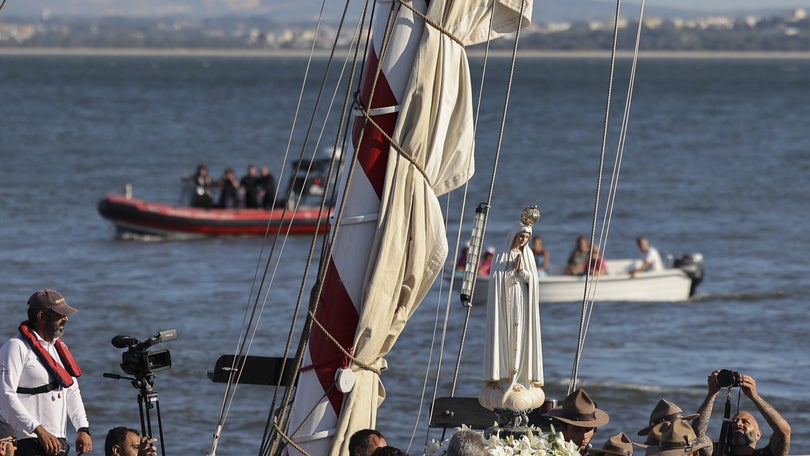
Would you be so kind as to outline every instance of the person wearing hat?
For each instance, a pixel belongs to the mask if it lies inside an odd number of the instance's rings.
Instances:
[[[13,430],[6,420],[0,417],[0,456],[14,456],[15,452],[16,443]]]
[[[550,258],[549,250],[544,247],[543,239],[539,236],[533,236],[531,243],[531,248],[535,258],[535,263],[537,271],[538,277],[544,277],[548,276],[548,269]]]
[[[591,456],[632,456],[634,447],[634,444],[625,433],[620,433],[613,436],[607,440],[601,449],[597,449],[593,448],[588,451]]]
[[[665,421],[654,426],[649,433],[650,437],[659,442],[655,445],[651,445],[646,448],[645,456],[698,456],[701,450],[712,447],[712,443],[698,438],[688,421],[684,419],[676,419],[672,421]]]
[[[553,418],[556,423],[555,428],[562,433],[565,439],[579,445],[581,455],[590,454],[590,442],[594,435],[597,427],[606,425],[609,421],[609,415],[597,407],[586,391],[582,389],[577,389],[566,397],[562,405],[549,411],[546,416]]]
[[[478,276],[483,276],[487,277],[490,276],[494,256],[496,252],[494,247],[491,246],[486,249],[482,258],[479,264],[477,272]]]
[[[685,415],[682,409],[677,405],[664,399],[661,399],[651,413],[648,426],[638,431],[638,435],[643,436],[648,435],[650,430],[657,424],[667,421],[672,421],[675,419],[684,419],[690,421],[699,416],[697,413],[688,415]]]
[[[736,374],[734,384],[728,388],[739,387],[743,394],[751,400],[773,431],[766,447],[757,449],[757,443],[762,436],[762,432],[756,419],[750,412],[741,410],[731,418],[730,433],[728,437],[729,449],[727,456],[787,456],[790,448],[791,428],[788,422],[768,403],[759,395],[755,379],[749,375],[725,371],[729,374]],[[705,434],[707,429],[715,400],[721,389],[718,377],[722,370],[717,370],[708,375],[708,393],[703,403],[698,410],[699,415],[694,424],[699,434]]]
[[[653,437],[650,436],[651,429],[660,423],[673,421],[677,419],[683,419],[691,422],[700,415],[696,413],[694,414],[685,415],[682,409],[677,405],[662,398],[651,413],[648,426],[638,431],[638,435],[643,436],[648,436],[644,444],[649,445],[657,445],[658,441]],[[710,438],[704,434],[702,434],[695,430],[699,439],[706,442],[710,442]],[[710,449],[703,449],[700,454],[711,454]]]
[[[77,377],[81,376],[81,370],[67,347],[61,339],[66,323],[77,310],[67,304],[63,294],[51,289],[44,289],[34,293],[28,300],[28,319],[20,324],[19,333],[0,348],[0,384],[2,388],[0,395],[0,407],[18,439],[17,456],[57,455],[62,449],[67,449],[66,436],[67,419],[77,428],[76,449],[78,454],[90,452],[93,448],[89,425],[78,384]]]

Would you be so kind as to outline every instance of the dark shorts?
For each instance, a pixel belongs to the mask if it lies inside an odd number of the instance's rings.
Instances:
[[[37,438],[27,438],[25,439],[21,439],[17,441],[17,447],[15,452],[15,456],[53,456],[45,452]],[[62,444],[62,449],[57,456],[64,456],[68,455],[70,451],[70,447],[67,443],[66,439],[63,438],[58,440],[60,440]]]

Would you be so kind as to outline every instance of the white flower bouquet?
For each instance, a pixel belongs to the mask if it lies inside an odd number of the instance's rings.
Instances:
[[[519,437],[507,436],[502,438],[496,435],[492,435],[486,439],[488,447],[488,456],[580,456],[579,450],[576,444],[565,440],[561,433],[547,433],[542,432],[539,428],[531,427],[525,435]],[[441,456],[445,454],[444,446],[448,440],[442,442],[432,439],[425,447],[425,456]]]

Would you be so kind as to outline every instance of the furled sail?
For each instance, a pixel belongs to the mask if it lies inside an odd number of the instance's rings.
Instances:
[[[528,26],[532,8],[530,1],[430,1],[429,6],[420,0],[404,3],[379,1],[377,9],[393,9],[397,17],[389,28],[387,14],[378,14],[373,25],[373,44],[367,54],[360,99],[364,114],[357,118],[353,140],[359,170],[346,186],[344,211],[338,226],[321,293],[287,432],[294,444],[286,446],[288,454],[300,454],[298,448],[312,455],[347,455],[348,437],[357,430],[376,427],[376,412],[385,395],[379,374],[386,366],[383,356],[390,351],[408,320],[427,293],[444,264],[447,253],[445,229],[437,197],[465,183],[473,173],[474,138],[471,87],[468,64],[464,47]],[[335,386],[335,372],[344,367],[350,368],[356,381],[351,390],[342,394]]]

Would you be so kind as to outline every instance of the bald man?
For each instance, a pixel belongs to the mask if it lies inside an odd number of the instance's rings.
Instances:
[[[751,400],[772,430],[767,446],[757,449],[757,442],[762,438],[762,432],[756,418],[749,411],[740,411],[733,417],[730,428],[728,456],[787,456],[789,452],[791,429],[787,421],[769,404],[758,393],[755,379],[749,375],[739,374],[739,386],[744,394]],[[714,401],[721,389],[717,379],[719,370],[713,372],[708,378],[708,394],[698,411],[699,415],[694,424],[699,434],[705,433],[713,407]]]

